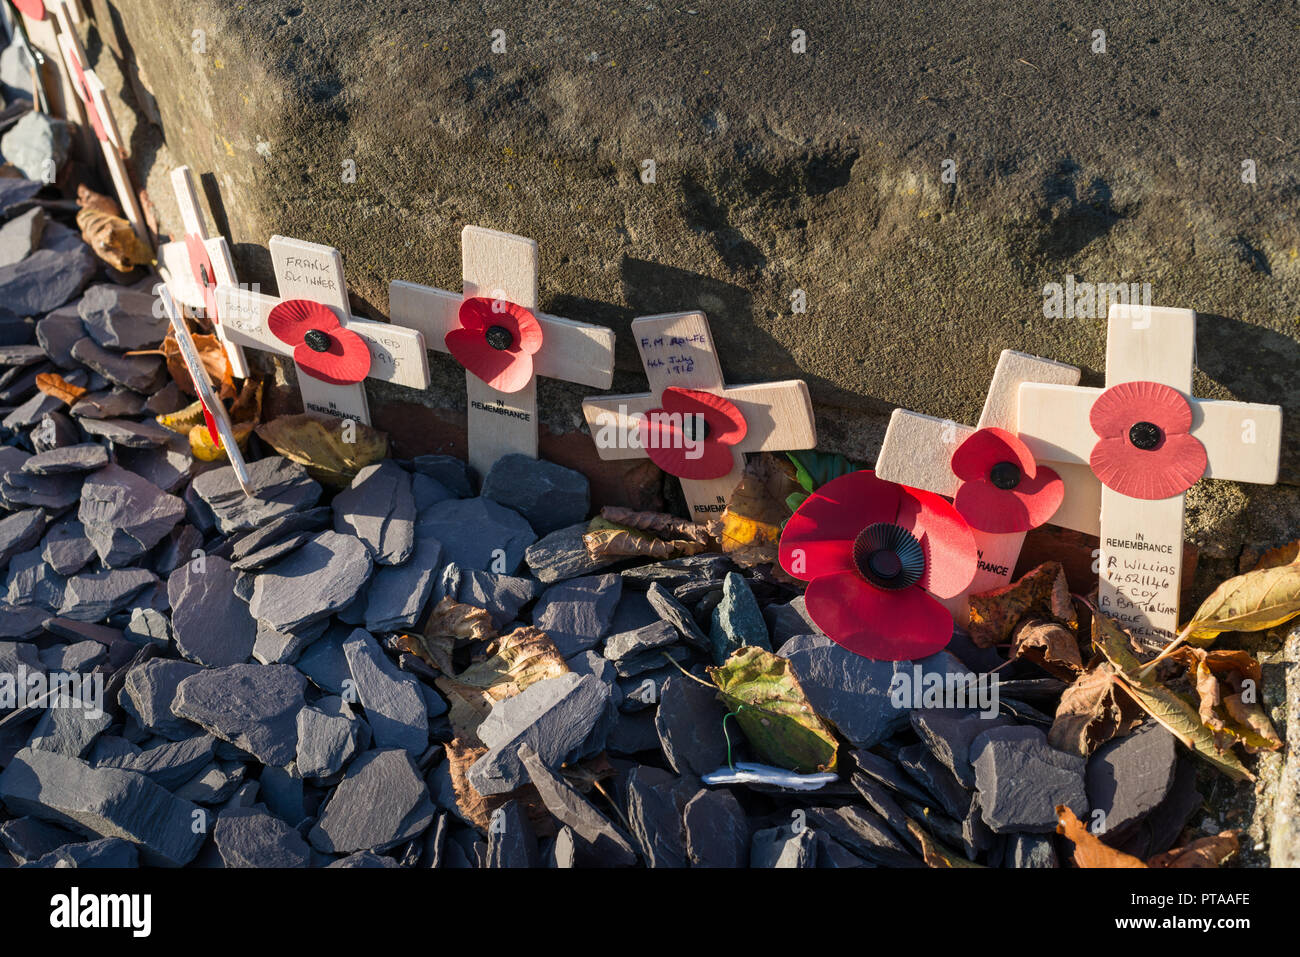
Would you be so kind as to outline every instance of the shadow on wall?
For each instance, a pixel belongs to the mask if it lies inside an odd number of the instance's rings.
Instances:
[[[1282,455],[1280,480],[1289,484],[1300,484],[1300,381],[1296,378],[1300,365],[1300,344],[1283,334],[1240,320],[1213,314],[1198,313],[1197,322],[1197,367],[1240,401],[1279,404],[1283,407]]]

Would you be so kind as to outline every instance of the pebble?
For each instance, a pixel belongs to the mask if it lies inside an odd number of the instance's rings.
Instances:
[[[588,479],[581,473],[554,463],[520,454],[507,454],[496,460],[483,481],[481,496],[510,508],[524,517],[537,535],[542,537],[586,519],[590,508],[590,489]]]

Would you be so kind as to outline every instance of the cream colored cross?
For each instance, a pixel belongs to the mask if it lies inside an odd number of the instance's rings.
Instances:
[[[394,324],[421,330],[429,348],[446,352],[445,336],[460,325],[459,312],[464,299],[478,297],[510,302],[531,312],[543,330],[542,348],[532,356],[534,375],[523,389],[508,393],[497,390],[466,369],[468,441],[468,463],[484,477],[499,457],[515,452],[536,458],[538,453],[536,378],[542,376],[599,388],[609,388],[613,374],[615,333],[610,329],[537,312],[539,247],[535,240],[474,226],[462,229],[463,292],[457,293],[396,280],[390,287],[390,315]]]
[[[283,301],[306,300],[328,306],[344,327],[360,336],[366,343],[371,358],[368,377],[415,389],[426,389],[429,384],[428,366],[423,337],[416,331],[383,322],[352,318],[340,254],[333,248],[274,235],[268,244],[281,299],[222,285],[216,289],[217,306],[227,338],[238,345],[292,358],[294,349],[274,336],[266,323],[273,309]],[[346,384],[327,383],[298,368],[298,382],[305,410],[371,424],[364,383]]]
[[[1192,411],[1191,433],[1204,447],[1209,461],[1203,477],[1266,484],[1277,481],[1280,457],[1281,411],[1279,406],[1191,398],[1192,377],[1195,360],[1195,314],[1192,310],[1111,304],[1108,319],[1106,389],[1128,382],[1156,382],[1173,388],[1189,400]],[[1157,644],[1168,641],[1177,631],[1184,516],[1184,493],[1157,500],[1134,499],[1106,486],[1101,489],[1101,549],[1100,608],[1141,638]],[[1019,432],[1037,459],[1052,465],[1087,465],[1099,438],[1090,425],[1090,410],[1104,390],[1027,382],[1020,387]]]
[[[745,419],[747,429],[744,439],[733,447],[733,471],[718,479],[680,481],[693,519],[704,523],[724,510],[742,475],[747,451],[812,449],[816,444],[815,420],[806,383],[800,379],[729,387],[724,380],[707,319],[701,311],[636,318],[630,325],[651,388],[648,394],[592,397],[583,401],[584,414],[602,459],[645,458],[647,453],[633,436],[640,436],[640,424],[651,410],[662,405],[664,391],[672,386],[715,394],[733,403]],[[623,436],[627,441],[603,442],[601,435]]]
[[[1019,430],[1017,407],[1020,387],[1023,382],[1051,383],[1066,386],[1078,384],[1081,374],[1078,368],[1008,349],[1001,354],[976,429],[898,408],[894,411],[876,464],[875,473],[883,479],[953,498],[961,482],[953,473],[950,462],[955,449],[979,428],[1000,428],[1015,435]],[[991,533],[973,529],[979,553],[979,570],[965,593],[946,602],[960,622],[966,620],[969,596],[996,589],[1010,583],[1026,533]],[[1050,522],[1094,535],[1098,533],[1100,484],[1087,465],[1051,464],[1065,484],[1065,499]]]
[[[240,346],[228,340],[223,329],[214,296],[210,303],[208,293],[195,278],[195,271],[186,240],[165,243],[159,251],[163,274],[168,290],[176,302],[206,314],[210,306],[214,315],[206,317],[212,321],[216,335],[221,340],[235,376],[244,379],[249,373],[246,359]],[[196,238],[205,248],[212,273],[207,278],[208,287],[239,287],[229,247],[223,237],[210,235],[201,210],[191,171],[188,166],[182,166],[172,171],[171,179],[186,236]]]

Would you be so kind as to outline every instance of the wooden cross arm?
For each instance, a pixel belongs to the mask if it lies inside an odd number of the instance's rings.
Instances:
[[[745,419],[747,426],[746,437],[735,446],[738,452],[753,452],[771,450],[797,450],[810,449],[816,446],[815,418],[807,385],[803,380],[788,380],[775,382],[727,387],[722,393],[725,398],[735,404]]]
[[[614,460],[645,458],[647,453],[639,446],[621,447],[608,439],[630,436],[639,429],[639,421],[658,405],[656,398],[649,393],[642,394],[593,397],[582,400],[582,410],[601,459]]]
[[[1205,447],[1208,459],[1205,478],[1275,485],[1279,474],[1282,425],[1281,406],[1228,401],[1192,399],[1193,422],[1191,432]],[[1038,460],[1087,465],[1098,438],[1088,421],[1091,408],[1102,390],[1025,382],[1020,391],[1020,435]]]
[[[613,377],[615,332],[608,328],[536,312],[535,316],[543,330],[543,347],[534,357],[534,368],[536,376],[558,379],[601,389],[609,388]],[[446,334],[459,326],[459,311],[464,297],[460,294],[402,281],[394,281],[390,286],[389,311],[393,324],[418,330],[424,335],[427,348],[446,353],[445,343]]]
[[[875,473],[882,479],[950,497],[955,495],[960,482],[952,472],[950,464],[952,454],[961,443],[974,432],[973,428],[942,419],[901,409],[894,409],[876,464]]]
[[[345,327],[364,339],[371,354],[371,368],[368,377],[416,389],[427,389],[430,383],[424,340],[419,331],[377,321],[354,319]],[[274,336],[267,326],[267,318],[281,300],[276,298],[233,288],[219,288],[215,291],[218,309],[227,338],[235,344],[291,357],[294,350]]]

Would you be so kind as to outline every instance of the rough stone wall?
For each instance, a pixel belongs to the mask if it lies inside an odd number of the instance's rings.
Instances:
[[[131,138],[165,230],[178,226],[166,173],[182,161],[204,175],[216,224],[232,238],[242,279],[273,289],[265,243],[274,232],[339,246],[359,312],[383,318],[392,278],[458,288],[460,226],[471,222],[532,236],[542,244],[541,306],[549,312],[613,326],[620,332],[618,390],[639,391],[644,383],[626,326],[635,315],[701,307],[709,314],[731,382],[800,376],[810,381],[824,446],[871,462],[894,404],[966,422],[976,418],[998,352],[1012,347],[1084,366],[1088,385],[1103,380],[1105,318],[1044,318],[1043,285],[1078,281],[1151,283],[1153,303],[1199,311],[1197,395],[1282,403],[1288,411],[1286,481],[1300,480],[1300,269],[1295,152],[1300,120],[1291,91],[1298,9],[1247,0],[1226,6],[949,2],[937,7],[884,0],[806,5],[728,0],[697,4],[557,2],[93,0],[102,23],[111,16],[157,105],[159,125],[139,124]],[[1234,567],[1251,546],[1295,534],[1297,493],[1205,482],[1189,496],[1189,520],[1210,576]],[[381,422],[409,445],[455,432],[454,415],[417,410],[463,408],[463,378],[450,359],[435,354],[429,394],[386,388],[373,396]],[[546,425],[559,434],[578,427],[581,390],[544,382]],[[807,52],[792,52],[793,29],[806,31]],[[794,290],[806,292],[807,313],[791,312]],[[655,183],[640,181],[643,160],[655,160]],[[1257,183],[1242,183],[1243,160],[1254,161]],[[505,31],[505,53],[491,52],[495,29]],[[1093,53],[1096,29],[1105,30],[1106,53]],[[956,183],[941,180],[947,159],[955,161]],[[344,182],[344,161],[355,163],[356,182]]]

